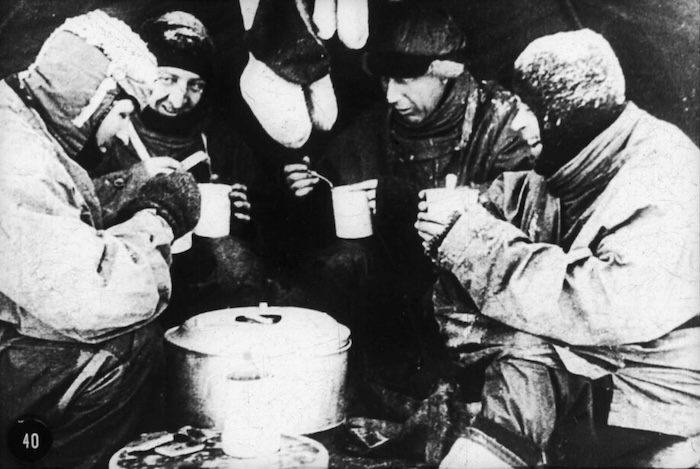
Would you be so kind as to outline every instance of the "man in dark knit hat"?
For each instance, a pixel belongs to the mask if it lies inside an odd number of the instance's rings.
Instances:
[[[208,31],[199,19],[186,12],[172,11],[145,21],[139,32],[158,60],[159,76],[145,110],[133,120],[141,145],[134,141],[109,155],[93,173],[99,193],[103,199],[111,201],[107,209],[114,214],[130,195],[131,189],[159,172],[168,172],[185,164],[200,183],[214,182],[231,185],[231,235],[217,238],[207,238],[194,235],[189,250],[176,254],[173,266],[174,298],[169,309],[163,317],[167,325],[177,323],[194,314],[223,307],[255,305],[262,301],[275,302],[280,292],[279,284],[269,278],[267,266],[254,251],[259,224],[251,211],[260,214],[266,198],[261,166],[250,148],[235,130],[235,125],[224,109],[215,105],[212,83],[214,79],[215,49]]]
[[[439,265],[455,274],[465,292],[472,296],[481,314],[468,326],[448,331],[465,345],[480,337],[486,342],[499,329],[502,347],[487,368],[480,413],[451,450],[440,468],[505,467],[537,466],[548,463],[559,467],[697,467],[700,457],[696,449],[700,438],[700,264],[700,193],[700,151],[681,130],[642,111],[626,98],[623,71],[608,41],[590,29],[549,35],[533,41],[515,61],[514,87],[532,108],[541,126],[542,150],[532,172],[505,173],[481,198],[462,201],[455,211],[434,217],[429,203],[422,204],[416,227],[427,242],[437,239],[431,254]]]
[[[389,9],[383,23],[370,37],[369,49],[364,62],[367,69],[382,80],[387,102],[360,117],[328,146],[324,159],[314,168],[338,185],[351,185],[352,189],[365,192],[373,212],[374,236],[363,240],[339,240],[324,250],[310,264],[309,271],[319,273],[316,280],[334,295],[319,307],[339,317],[351,327],[356,347],[367,363],[363,373],[372,375],[371,380],[418,399],[426,397],[434,389],[438,372],[434,359],[440,342],[430,300],[430,292],[438,276],[414,229],[420,189],[445,187],[447,179],[454,179],[458,186],[486,183],[505,171],[530,168],[533,149],[516,127],[528,110],[515,96],[492,82],[478,82],[465,68],[465,36],[448,14],[435,8],[414,8],[398,5]],[[325,196],[325,188],[304,163],[285,167],[288,186],[299,199]]]

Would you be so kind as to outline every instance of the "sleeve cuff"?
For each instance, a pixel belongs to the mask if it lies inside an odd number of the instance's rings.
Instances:
[[[480,205],[474,204],[468,211],[458,218],[450,230],[446,232],[442,243],[438,246],[436,259],[439,265],[450,270],[456,265],[461,263],[470,244],[479,238],[493,238],[492,229],[499,220],[494,217],[490,214]]]

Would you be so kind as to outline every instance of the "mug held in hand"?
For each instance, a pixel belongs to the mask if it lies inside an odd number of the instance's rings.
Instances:
[[[350,190],[345,186],[340,186],[332,189],[332,201],[335,223],[336,234],[338,238],[349,239],[356,239],[365,238],[371,236],[373,232],[372,228],[370,207],[366,192],[359,190]]]
[[[224,184],[212,183],[202,183],[198,185],[201,193],[201,215],[198,223],[194,229],[194,233],[200,237],[217,238],[230,235],[231,211],[231,202],[229,196],[232,186]]]

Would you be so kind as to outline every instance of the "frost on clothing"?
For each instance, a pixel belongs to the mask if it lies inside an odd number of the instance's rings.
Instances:
[[[2,211],[0,252],[4,267],[0,276],[0,319],[15,325],[22,334],[42,339],[97,342],[134,328],[150,320],[163,309],[170,293],[169,265],[156,247],[168,245],[172,240],[172,231],[158,218],[149,214],[139,215],[123,224],[100,232],[99,204],[85,171],[66,156],[45,132],[31,110],[26,107],[4,82],[0,88],[0,121],[4,130],[0,139],[0,184]]]
[[[159,247],[166,249],[172,240],[172,231],[160,218],[144,212],[123,224],[103,230],[101,207],[87,173],[74,160],[104,117],[121,89],[143,86],[148,70],[155,76],[155,62],[132,75],[128,61],[124,62],[129,47],[146,46],[132,33],[115,27],[116,21],[99,12],[94,12],[79,20],[68,20],[45,44],[35,63],[27,70],[0,83],[0,211],[0,257],[3,267],[0,277],[0,321],[14,325],[20,334],[43,339],[94,343],[116,336],[151,321],[164,308],[170,293],[169,264]],[[128,32],[134,39],[133,43],[112,48],[106,39],[100,43],[100,24],[108,31],[114,26],[119,38]],[[139,49],[131,52],[142,60],[150,57]],[[111,82],[114,74],[115,87],[105,91],[103,84]],[[94,64],[89,73],[85,73],[85,63]],[[83,30],[77,26],[91,24]],[[133,77],[143,77],[142,83]],[[140,99],[146,93],[136,93]]]
[[[530,173],[505,174],[492,191],[490,207],[506,221],[495,218],[481,207],[474,207],[456,223],[439,250],[438,262],[456,275],[483,315],[516,329],[551,339],[567,371],[594,379],[611,374],[615,386],[608,425],[690,436],[700,433],[700,362],[696,351],[700,348],[698,258],[699,221],[698,166],[700,155],[697,148],[678,129],[651,116],[630,103],[616,122],[548,180]]]
[[[251,206],[251,220],[244,224],[232,216],[231,235],[214,239],[195,236],[191,250],[174,256],[171,272],[173,284],[173,297],[163,319],[168,324],[177,324],[194,314],[225,307],[254,305],[264,300],[271,301],[264,290],[268,283],[266,267],[257,250],[263,250],[261,239],[262,221],[274,200],[271,193],[269,173],[245,142],[233,128],[233,122],[209,103],[199,103],[197,107],[184,115],[173,117],[161,115],[150,107],[132,119],[135,129],[149,153],[154,156],[167,156],[181,162],[195,152],[205,151],[209,158],[193,167],[190,171],[199,183],[245,184]],[[133,198],[137,189],[150,177],[132,146],[117,145],[93,172],[97,195],[103,204],[105,224],[111,224],[121,208]]]
[[[416,284],[432,283],[433,277],[429,259],[423,252],[421,241],[413,226],[417,217],[418,192],[423,189],[444,186],[446,174],[456,174],[459,186],[490,182],[503,172],[530,169],[531,149],[518,133],[509,126],[522,105],[515,96],[491,82],[477,82],[468,73],[456,78],[439,107],[418,126],[403,125],[392,109],[381,107],[361,116],[356,123],[331,143],[325,153],[326,157],[319,165],[319,172],[327,175],[338,184],[350,184],[369,179],[378,179],[377,191],[376,236],[385,239],[384,249],[404,276],[413,278],[424,277]]]
[[[428,295],[436,277],[430,258],[425,255],[421,241],[414,227],[420,189],[443,186],[446,174],[456,174],[460,185],[490,181],[504,171],[530,168],[530,146],[509,127],[521,104],[515,96],[492,83],[479,83],[466,73],[451,82],[440,105],[418,127],[403,124],[392,108],[385,105],[362,116],[328,146],[317,170],[339,184],[349,184],[371,179],[378,179],[376,194],[377,209],[373,221],[374,235],[364,240],[352,241],[333,239],[330,246],[310,254],[314,260],[307,272],[312,272],[315,285],[329,285],[319,291],[338,292],[314,307],[330,313],[351,327],[357,350],[368,354],[367,367],[380,370],[374,375],[404,393],[422,399],[430,393],[438,372],[436,361],[440,345]],[[324,184],[314,190],[304,208],[312,214],[311,204],[329,196]]]

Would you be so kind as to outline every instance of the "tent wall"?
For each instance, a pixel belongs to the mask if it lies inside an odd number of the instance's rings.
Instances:
[[[472,73],[481,78],[496,78],[508,87],[513,60],[531,40],[545,34],[587,26],[601,33],[611,42],[619,57],[627,78],[628,97],[648,111],[681,127],[697,144],[700,140],[700,103],[698,97],[700,82],[700,1],[689,0],[424,0],[426,4],[442,6],[451,12],[468,34]],[[148,14],[172,8],[182,9],[196,14],[206,23],[219,47],[221,79],[218,91],[229,105],[241,115],[241,124],[252,128],[254,134],[264,139],[240,97],[237,80],[248,58],[237,0],[177,1],[133,0],[73,0],[67,3],[48,0],[19,0],[0,4],[0,78],[29,66],[47,35],[67,17],[97,8],[102,8],[134,26]],[[360,52],[348,50],[334,39],[327,43],[333,59],[333,74],[341,112],[335,131],[341,130],[360,110],[382,97],[377,82],[365,75],[360,68]],[[371,0],[372,12],[388,0]]]

